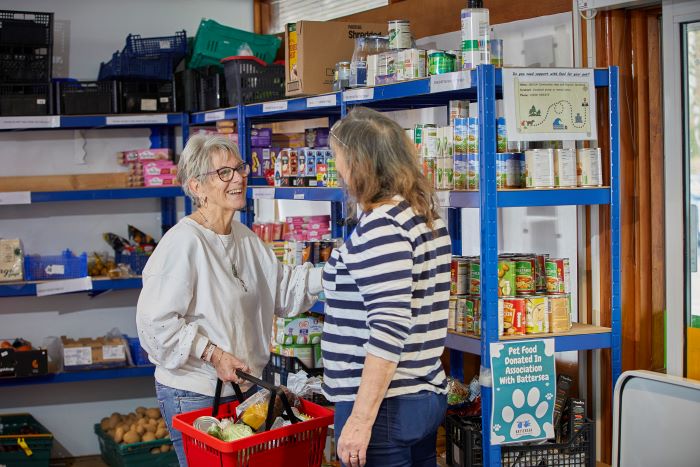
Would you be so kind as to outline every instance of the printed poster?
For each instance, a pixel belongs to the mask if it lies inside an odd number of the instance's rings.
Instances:
[[[492,398],[491,445],[549,439],[554,437],[553,416],[556,388],[555,362],[554,355],[555,346],[553,338],[544,340],[508,341],[490,344],[492,379]]]
[[[594,69],[534,68],[503,68],[503,90],[507,137],[512,141],[583,140],[597,140]]]

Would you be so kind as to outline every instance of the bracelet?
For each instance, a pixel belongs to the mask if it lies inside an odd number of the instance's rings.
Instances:
[[[211,359],[214,352],[216,348],[216,345],[210,342],[209,342],[205,348],[205,349],[201,357],[202,360],[206,362],[211,362]]]

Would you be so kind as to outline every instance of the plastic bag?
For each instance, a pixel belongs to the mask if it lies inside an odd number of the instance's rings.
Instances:
[[[254,56],[254,53],[252,49],[248,44],[244,42],[239,47],[237,52],[237,56]]]
[[[313,394],[322,394],[321,386],[322,384],[322,379],[318,377],[309,377],[307,373],[303,370],[296,373],[288,375],[287,383],[287,387],[292,393],[301,398],[308,398]]]

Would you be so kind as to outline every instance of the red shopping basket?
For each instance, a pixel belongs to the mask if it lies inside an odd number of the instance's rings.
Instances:
[[[173,419],[173,427],[182,432],[185,454],[190,467],[208,467],[212,466],[229,467],[269,467],[298,466],[319,467],[322,462],[328,426],[333,423],[334,411],[302,399],[300,411],[312,417],[309,421],[298,421],[288,426],[252,435],[233,442],[225,442],[194,428],[193,423],[200,416],[210,415],[220,419],[232,417],[237,420],[235,408],[245,399],[238,385],[232,384],[239,400],[219,406],[222,384],[220,380],[217,384],[214,407],[176,415]],[[284,394],[279,388],[237,370],[239,376],[271,391],[271,397],[266,425],[267,430],[272,422],[272,411],[275,396],[280,397],[293,423],[296,419],[289,408],[289,404]]]

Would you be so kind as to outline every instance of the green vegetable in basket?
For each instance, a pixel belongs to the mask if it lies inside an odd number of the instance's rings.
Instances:
[[[222,432],[221,428],[217,425],[213,425],[207,430],[207,434],[208,434],[219,439],[223,439],[222,436]]]
[[[222,436],[220,439],[227,442],[233,441],[252,435],[253,433],[252,429],[248,426],[244,424],[231,424],[226,427],[222,432]]]

